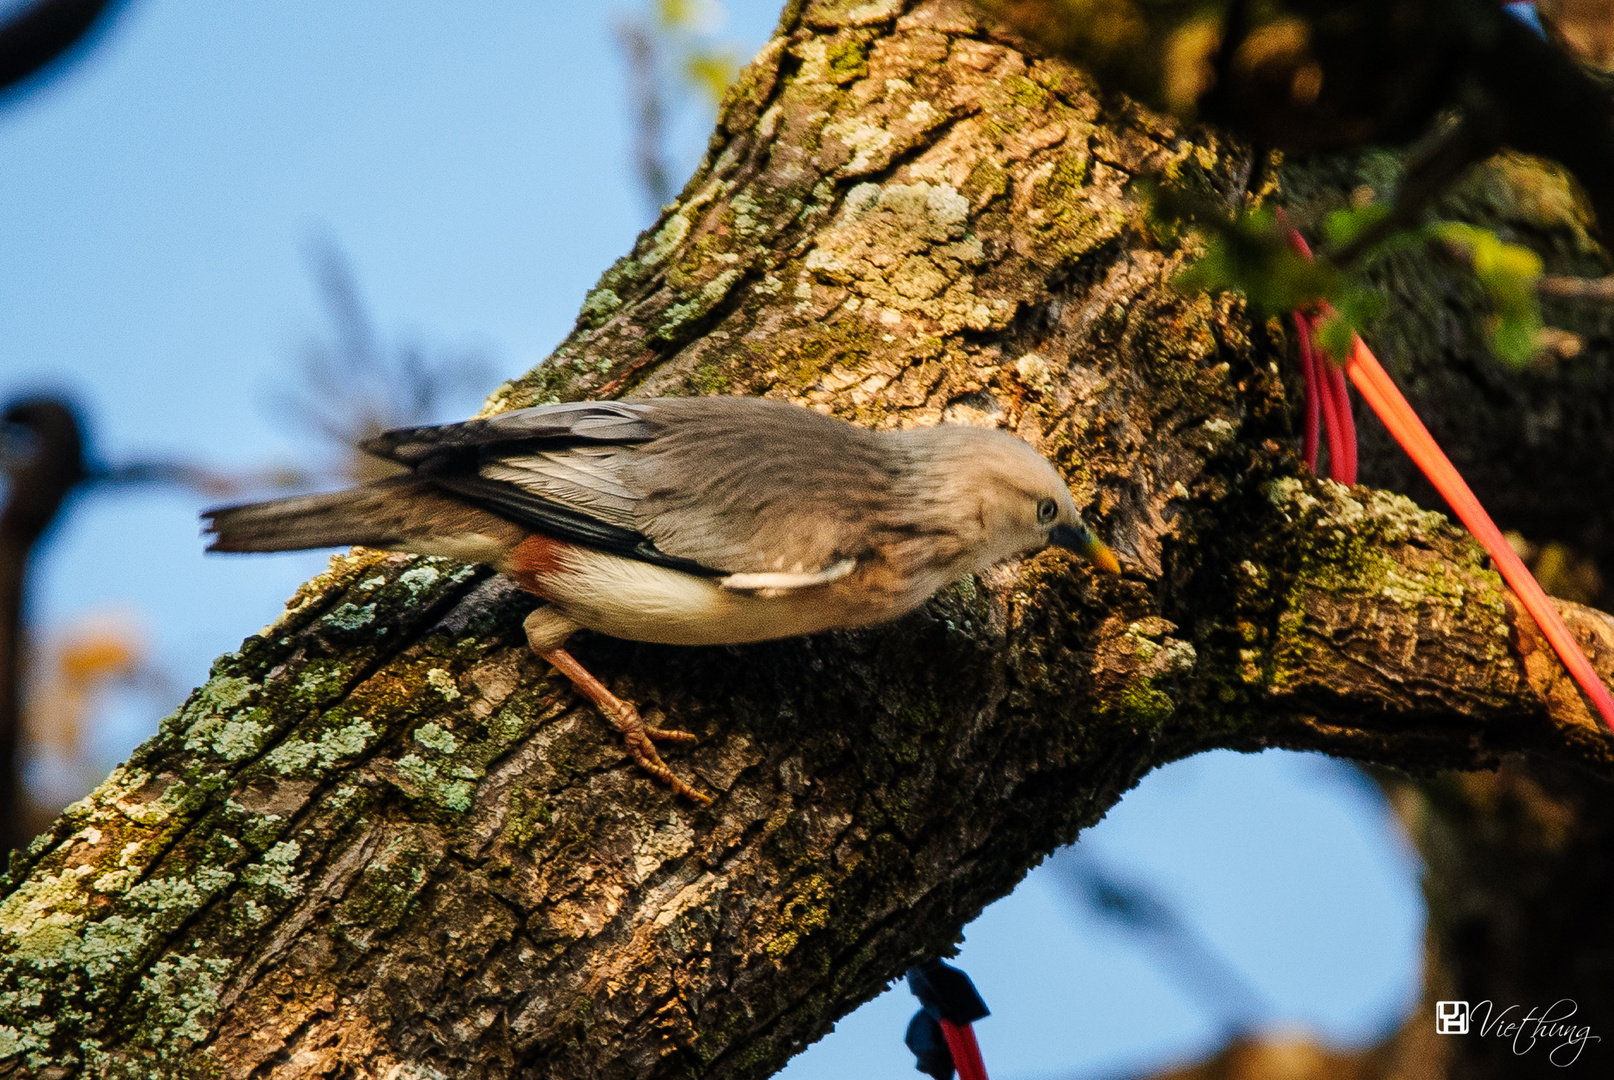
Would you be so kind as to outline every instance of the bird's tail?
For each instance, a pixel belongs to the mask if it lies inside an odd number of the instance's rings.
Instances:
[[[205,511],[202,516],[205,522],[204,534],[212,537],[208,551],[233,552],[269,552],[358,545],[387,549],[407,539],[407,515],[400,512],[425,485],[413,476],[395,477],[328,494],[293,497]]]

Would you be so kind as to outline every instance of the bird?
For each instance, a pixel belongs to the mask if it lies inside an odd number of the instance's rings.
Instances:
[[[1052,546],[1073,550],[1104,573],[1119,574],[1121,564],[1085,523],[1061,474],[1027,442],[999,429],[947,424],[878,432],[786,401],[726,396],[568,402],[518,409],[457,423],[390,430],[359,444],[407,471],[349,489],[204,511],[210,552],[265,552],[354,545],[489,564],[543,601],[524,621],[531,650],[563,675],[616,727],[636,765],[680,795],[704,804],[712,801],[669,769],[654,743],[695,741],[692,733],[655,727],[590,673],[564,646],[582,628],[627,640],[677,645],[733,645],[884,623],[915,609],[941,587],[1006,560]]]

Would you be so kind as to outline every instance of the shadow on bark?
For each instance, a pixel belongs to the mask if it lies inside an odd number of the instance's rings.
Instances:
[[[279,622],[247,640],[128,763],[13,862],[0,907],[0,1076],[765,1076],[913,963],[949,950],[963,925],[1157,765],[1210,747],[1314,749],[1414,769],[1491,767],[1517,753],[1614,774],[1610,742],[1469,538],[1404,498],[1299,475],[1284,341],[1233,298],[1181,295],[1169,281],[1193,253],[1157,237],[1132,186],[1143,175],[1232,202],[1271,196],[1244,190],[1251,153],[1205,129],[1183,130],[980,23],[972,9],[942,0],[800,5],[729,93],[708,160],[676,202],[586,298],[575,330],[546,363],[493,395],[489,410],[605,394],[749,393],[794,401],[873,426],[969,421],[1015,430],[1061,465],[1084,512],[1126,563],[1123,578],[1101,580],[1056,553],[960,582],[893,626],[741,648],[680,650],[596,638],[577,645],[590,670],[703,740],[675,764],[720,798],[706,809],[674,801],[627,763],[605,725],[527,652],[519,625],[532,601],[478,567],[356,551],[304,586]],[[1614,670],[1614,622],[1572,605],[1565,614],[1604,674]]]

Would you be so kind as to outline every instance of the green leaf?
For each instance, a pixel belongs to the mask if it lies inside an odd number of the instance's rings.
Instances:
[[[1315,341],[1332,361],[1343,364],[1350,355],[1354,336],[1360,335],[1383,311],[1386,302],[1381,294],[1369,288],[1356,286],[1344,290],[1334,299],[1334,312],[1317,327]]]
[[[1205,254],[1176,277],[1175,284],[1186,291],[1236,291],[1242,293],[1259,315],[1272,315],[1301,308],[1331,297],[1339,286],[1339,274],[1330,266],[1308,260],[1292,248],[1284,231],[1278,228],[1272,210],[1242,214],[1231,222],[1200,222],[1207,234]]]
[[[1434,238],[1468,255],[1477,278],[1490,297],[1495,313],[1488,325],[1488,345],[1498,358],[1513,366],[1526,365],[1539,349],[1539,338],[1543,325],[1536,286],[1545,266],[1539,255],[1527,248],[1503,241],[1492,231],[1464,223],[1446,222],[1430,226],[1428,232]]]
[[[1492,319],[1488,328],[1488,343],[1493,353],[1504,362],[1516,368],[1528,365],[1540,349],[1539,342],[1543,325],[1539,317],[1504,317]]]
[[[685,78],[698,88],[714,103],[719,103],[739,68],[739,62],[733,53],[719,51],[698,51],[690,54],[685,61]]]
[[[1381,221],[1390,214],[1390,205],[1383,203],[1371,203],[1366,206],[1335,210],[1323,219],[1323,233],[1327,245],[1334,248],[1343,247],[1367,229]]]

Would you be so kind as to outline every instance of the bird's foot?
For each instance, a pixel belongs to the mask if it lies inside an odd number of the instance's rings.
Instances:
[[[671,787],[674,792],[703,805],[709,805],[713,800],[678,777],[664,762],[654,746],[654,741],[695,742],[698,738],[691,733],[663,728],[645,722],[636,707],[613,694],[563,648],[534,650],[564,675],[586,696],[591,700],[622,735],[629,755],[647,773]]]
[[[652,708],[645,713],[644,728],[645,734],[651,739],[658,741],[665,741],[687,743],[695,743],[699,741],[699,737],[693,733],[677,729],[668,729],[657,726],[651,720],[656,719],[663,719],[664,715],[657,709]]]
[[[641,769],[669,786],[678,794],[704,805],[710,805],[712,798],[698,791],[678,777],[665,763],[654,746],[655,741],[693,743],[698,738],[690,732],[666,729],[647,723],[635,706],[618,698],[615,709],[605,710],[607,717],[622,735],[628,752]]]

